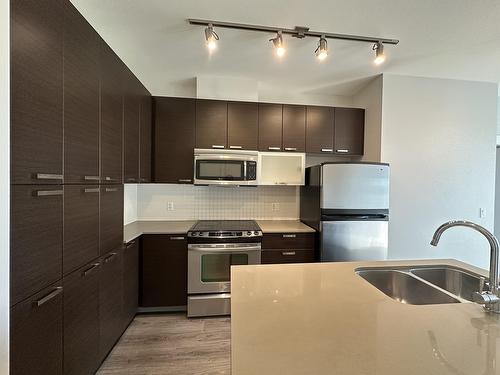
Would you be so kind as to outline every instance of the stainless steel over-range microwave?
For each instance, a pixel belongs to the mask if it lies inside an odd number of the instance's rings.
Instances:
[[[207,149],[194,149],[194,184],[203,185],[257,185],[257,171],[258,151]]]

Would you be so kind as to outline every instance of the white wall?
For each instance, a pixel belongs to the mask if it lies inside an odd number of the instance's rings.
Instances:
[[[495,152],[497,84],[489,83],[384,75],[383,80],[383,114],[381,160],[391,164],[391,179],[389,257],[394,259],[417,258],[456,258],[486,268],[489,263],[489,253],[486,241],[478,234],[467,228],[453,228],[444,234],[438,247],[434,248],[428,244],[437,225],[452,219],[467,219],[478,223],[493,231],[494,219]],[[479,218],[479,208],[486,208],[486,217]]]
[[[9,116],[10,112],[9,95],[9,58],[10,54],[9,49],[9,1],[2,1],[0,4],[0,49],[2,52],[0,55],[0,374],[8,374],[9,360],[9,250],[9,153],[9,127],[10,121]]]
[[[497,145],[496,152],[496,168],[495,191],[495,205],[494,226],[494,234],[500,239],[500,147]]]
[[[137,220],[138,216],[137,203],[137,191],[139,185],[135,184],[124,184],[124,224],[127,224]]]

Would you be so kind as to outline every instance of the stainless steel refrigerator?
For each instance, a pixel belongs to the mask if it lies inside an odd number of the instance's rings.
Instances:
[[[332,162],[306,168],[306,185],[301,187],[300,212],[301,220],[316,229],[320,235],[320,261],[337,261],[382,260],[387,259],[389,207],[389,165],[382,163],[358,163]]]

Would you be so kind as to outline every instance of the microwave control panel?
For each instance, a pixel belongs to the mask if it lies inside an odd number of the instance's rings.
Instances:
[[[254,161],[248,161],[247,164],[246,169],[247,167],[246,176],[246,180],[252,180],[250,181],[256,180],[257,174],[257,163]]]

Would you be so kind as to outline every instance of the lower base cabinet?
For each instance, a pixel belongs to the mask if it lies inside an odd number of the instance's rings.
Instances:
[[[10,313],[10,374],[15,375],[38,374],[45,374],[58,375],[63,374],[63,294],[62,283],[56,283],[33,296],[11,308]]]
[[[264,235],[262,243],[261,264],[304,263],[314,262],[316,259],[316,242],[314,233],[270,233]]]
[[[309,263],[315,261],[315,257],[314,250],[310,249],[302,249],[298,250],[294,249],[288,249],[286,250],[266,250],[262,251],[261,258],[261,263],[264,264],[296,263]]]
[[[126,244],[123,251],[123,288],[122,311],[122,326],[123,330],[129,325],[137,312],[138,307],[139,283],[139,240],[137,239]]]

